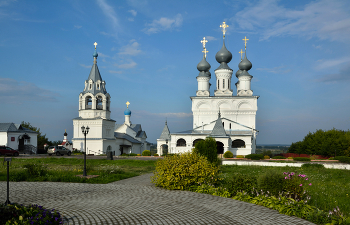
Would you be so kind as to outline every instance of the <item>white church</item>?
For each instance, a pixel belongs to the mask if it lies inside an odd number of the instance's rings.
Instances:
[[[214,70],[216,78],[215,85],[216,89],[212,96],[210,92],[211,80],[210,65],[206,60],[207,50],[205,46],[208,41],[204,37],[201,42],[203,45],[203,58],[197,66],[200,74],[196,77],[198,84],[198,89],[195,96],[190,97],[192,101],[193,123],[193,129],[181,132],[171,133],[166,122],[160,137],[157,141],[157,153],[160,155],[164,154],[164,149],[171,153],[179,153],[189,151],[194,147],[196,142],[204,139],[209,136],[215,138],[217,145],[217,154],[222,154],[227,151],[231,151],[235,155],[247,155],[255,152],[256,146],[256,137],[258,132],[256,129],[256,123],[257,101],[260,96],[254,96],[251,87],[251,80],[253,77],[247,72],[252,68],[252,64],[247,58],[246,50],[247,38],[243,39],[245,43],[245,53],[241,49],[241,61],[238,65],[239,70],[235,74],[237,78],[235,96],[231,86],[233,70],[228,65],[232,58],[232,54],[226,49],[225,42],[225,35],[227,26],[224,21],[220,26],[223,31],[223,46],[217,53],[215,57],[219,64],[218,68]],[[242,58],[243,52],[245,56]]]
[[[127,101],[127,108],[124,112],[125,120],[123,124],[116,124],[116,121],[110,118],[111,111],[110,110],[111,97],[106,90],[106,83],[101,76],[97,64],[97,60],[98,54],[96,50],[97,43],[95,41],[95,52],[92,54],[94,59],[92,68],[88,78],[85,82],[84,90],[79,94],[79,117],[73,119],[73,148],[83,151],[85,149],[84,145],[85,137],[82,131],[82,127],[90,127],[89,131],[86,137],[86,148],[87,154],[104,154],[109,151],[116,155],[120,155],[124,153],[128,154],[133,153],[140,154],[145,150],[150,150],[150,143],[146,141],[147,137],[146,132],[142,130],[141,124],[132,124],[130,119],[131,115],[130,109],[128,108],[130,103]]]

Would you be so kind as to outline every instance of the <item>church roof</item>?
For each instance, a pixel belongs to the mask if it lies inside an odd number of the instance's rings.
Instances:
[[[170,133],[169,129],[167,125],[167,122],[165,122],[165,125],[159,139],[163,139],[167,140],[165,139],[170,139]]]
[[[218,119],[217,119],[213,129],[210,135],[211,136],[227,136],[226,133],[226,132],[223,126],[220,113],[219,114]]]
[[[9,123],[0,123],[0,132],[19,132],[34,133],[38,133],[27,128],[23,127],[19,124]]]
[[[117,138],[124,139],[132,143],[140,144],[143,143],[135,139],[127,134],[124,133],[114,132],[114,136]]]
[[[101,117],[87,118],[77,117],[72,120],[96,120],[100,119],[110,121],[112,121],[117,122],[115,120],[111,119],[106,119]]]

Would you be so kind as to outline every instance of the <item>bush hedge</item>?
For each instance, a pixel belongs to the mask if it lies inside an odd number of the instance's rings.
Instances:
[[[242,155],[237,155],[236,158],[244,158],[244,156]]]
[[[271,159],[286,159],[286,157],[282,156],[275,156]]]
[[[153,156],[159,156],[156,152]]]
[[[145,150],[142,152],[142,156],[151,156],[151,154],[150,150]]]
[[[212,185],[218,183],[219,169],[215,164],[209,162],[206,157],[200,155],[194,152],[187,152],[181,154],[170,156],[172,157],[166,157],[162,160],[158,160],[156,163],[156,167],[152,181],[157,186],[165,188],[171,190],[175,189],[184,190],[189,190],[191,186],[197,186],[204,183]]]
[[[215,164],[219,163],[218,162],[217,151],[217,147],[215,139],[211,137],[208,137],[204,140],[199,141],[195,144],[195,148],[192,151],[202,156],[206,157],[209,162]]]
[[[338,162],[345,163],[349,163],[350,165],[350,157],[344,156],[338,156],[333,159],[338,160],[340,161]]]
[[[225,158],[233,158],[233,153],[230,151],[226,151],[223,156]]]
[[[296,161],[311,161],[311,159],[306,157],[294,157],[293,160]]]
[[[259,189],[265,191],[263,192],[267,192],[267,191],[271,194],[275,196],[279,196],[278,195],[281,190],[283,190],[285,181],[285,176],[282,174],[273,170],[269,170],[264,174],[260,175],[257,180],[259,188]]]
[[[270,156],[266,155],[265,154],[264,159],[270,159]]]
[[[250,155],[247,155],[244,157],[252,160],[259,160],[264,158],[265,157],[261,154],[248,154]]]

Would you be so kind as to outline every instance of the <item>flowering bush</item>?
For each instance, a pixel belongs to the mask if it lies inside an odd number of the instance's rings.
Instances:
[[[309,178],[306,175],[302,174],[297,175],[293,172],[284,172],[285,178],[284,190],[288,193],[290,198],[297,199],[304,199],[306,196],[306,191],[304,191],[304,188],[313,184],[309,182]]]
[[[152,178],[152,182],[161,187],[172,190],[173,189],[188,190],[192,186],[197,185],[203,183],[210,184],[214,184],[218,182],[219,168],[215,165],[209,162],[206,157],[193,152],[187,152],[176,155],[173,155],[169,157],[166,157],[162,160],[158,160],[156,163],[156,169]]]
[[[193,191],[198,192],[196,193],[201,193],[210,194],[216,196],[225,197],[227,198],[231,196],[230,192],[225,188],[223,187],[217,187],[217,189],[214,185],[210,184],[206,184],[204,183],[197,186],[193,187]]]
[[[264,159],[270,159],[270,156],[266,155],[265,154]]]
[[[64,224],[60,213],[53,209],[51,210],[45,209],[41,206],[37,205],[33,205],[25,206],[17,204],[10,204],[8,205],[0,205],[0,215],[2,215],[0,218],[0,224],[4,224],[8,225],[12,224],[27,225],[36,224],[40,225],[53,224],[53,225]]]

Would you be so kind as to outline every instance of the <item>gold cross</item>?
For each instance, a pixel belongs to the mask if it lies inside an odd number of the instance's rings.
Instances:
[[[223,35],[225,38],[226,28],[229,27],[224,21],[222,25],[219,26],[221,27],[223,32]]]
[[[95,41],[94,46],[95,44],[95,50],[97,45],[98,45]]]
[[[241,62],[242,60],[242,55],[244,52],[243,53],[242,48],[240,52],[239,52],[241,55]]]
[[[205,46],[208,41],[205,39],[205,38],[204,36],[202,41],[201,39],[201,43],[203,44],[203,49],[205,49]]]
[[[131,104],[127,101],[126,104],[128,109],[128,106]]]
[[[210,51],[205,50],[207,49],[205,47],[203,51],[201,51],[205,54],[205,58],[206,58],[206,54]]]
[[[244,39],[241,40],[244,40],[245,44],[245,49],[246,47],[247,41],[250,40],[246,38],[246,35]]]

